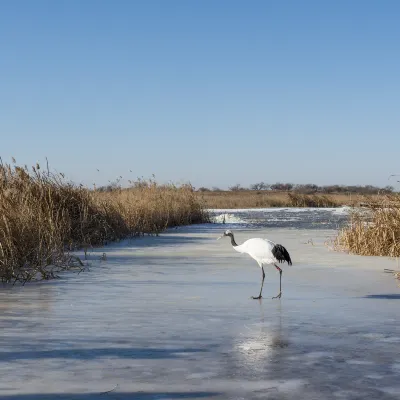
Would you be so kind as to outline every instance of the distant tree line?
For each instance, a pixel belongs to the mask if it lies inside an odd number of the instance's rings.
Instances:
[[[329,185],[321,186],[314,184],[301,184],[283,183],[279,182],[272,184],[261,182],[257,183],[251,184],[249,188],[243,187],[239,184],[236,184],[227,188],[231,191],[242,191],[246,190],[263,191],[291,191],[304,194],[323,193],[343,193],[366,194],[389,193],[394,192],[394,187],[390,186],[387,186],[383,188],[371,185]],[[210,189],[206,187],[201,187],[197,190],[201,192],[214,191],[222,191],[217,186]]]

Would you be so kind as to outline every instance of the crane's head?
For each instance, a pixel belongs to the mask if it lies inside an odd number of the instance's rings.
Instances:
[[[232,236],[233,234],[231,230],[227,230],[223,233],[224,234],[217,238],[217,240],[218,240],[224,237],[225,236]]]

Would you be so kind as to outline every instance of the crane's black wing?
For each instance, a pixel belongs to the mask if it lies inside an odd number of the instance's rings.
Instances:
[[[277,259],[279,263],[285,262],[285,261],[290,265],[292,265],[291,257],[285,247],[279,244],[277,244],[273,247],[272,252],[273,256]]]

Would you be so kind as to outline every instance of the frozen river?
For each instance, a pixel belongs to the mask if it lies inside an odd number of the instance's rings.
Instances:
[[[67,273],[59,280],[16,287],[3,287],[0,292],[0,399],[20,400],[163,399],[328,399],[400,399],[400,289],[391,275],[382,273],[384,268],[397,268],[395,260],[347,255],[329,250],[329,241],[346,219],[346,210],[279,210],[214,211],[217,221],[225,220],[225,224],[212,224],[174,229],[158,237],[138,239],[99,249],[90,254],[91,270],[80,274]],[[282,283],[283,295],[281,300],[272,300],[279,290],[279,276],[275,269],[267,268],[262,301],[251,300],[249,296],[258,294],[262,274],[255,261],[234,251],[227,239],[215,241],[225,228],[233,229],[238,243],[252,237],[266,237],[285,246],[292,256],[293,266],[284,268]],[[103,252],[107,253],[107,261],[98,260]]]

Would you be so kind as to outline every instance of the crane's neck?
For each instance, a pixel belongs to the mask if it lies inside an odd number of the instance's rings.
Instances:
[[[237,247],[238,246],[236,242],[235,241],[233,233],[229,233],[228,236],[230,237],[232,246],[235,247]]]

